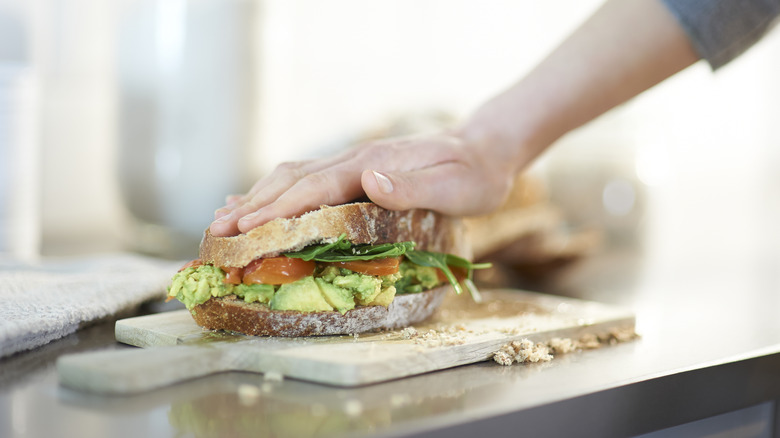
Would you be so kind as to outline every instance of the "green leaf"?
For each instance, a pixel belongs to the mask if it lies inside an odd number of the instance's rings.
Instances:
[[[447,264],[447,254],[416,250],[414,250],[405,254],[408,260],[418,265],[432,267],[441,269],[445,276],[458,294],[462,293],[462,288]]]
[[[475,303],[482,303],[483,301],[482,297],[479,291],[471,279],[469,277],[463,281],[472,298]]]
[[[326,244],[312,245],[295,252],[290,252],[283,254],[288,257],[299,258],[307,261],[316,260],[322,254],[330,251],[347,250],[352,247],[352,244],[346,240],[346,234],[341,234],[338,239],[334,242]]]
[[[458,267],[463,268],[469,270],[470,274],[472,270],[479,269],[484,269],[489,268],[493,265],[490,263],[473,263],[466,259],[450,254],[446,254],[447,258],[446,262],[450,266]]]
[[[493,266],[489,263],[485,263],[475,264],[463,258],[454,255],[448,254],[416,250],[412,250],[405,254],[406,258],[413,263],[423,266],[427,266],[441,269],[444,274],[458,295],[462,293],[463,289],[452,272],[450,266],[463,268],[467,270],[467,277],[465,282],[469,291],[476,302],[482,301],[478,292],[471,281],[472,271],[475,269],[484,269]]]
[[[334,262],[341,262],[363,260],[371,260],[392,257],[398,257],[403,255],[414,248],[414,242],[409,242],[389,243],[377,245],[364,244],[354,245],[346,240],[346,235],[342,234],[336,242],[327,244],[313,245],[298,251],[283,254],[288,257],[299,258],[307,261]]]

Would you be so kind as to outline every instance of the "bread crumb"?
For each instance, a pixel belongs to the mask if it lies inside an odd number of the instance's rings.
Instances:
[[[494,361],[502,365],[510,365],[515,362],[519,363],[536,362],[542,361],[544,362],[552,360],[553,356],[549,353],[549,347],[543,343],[534,343],[526,338],[519,341],[514,341],[501,347],[501,349],[493,355]]]
[[[417,348],[415,351],[422,352],[427,348],[434,348],[461,345],[465,344],[468,337],[480,333],[467,329],[465,325],[459,323],[457,324],[442,326],[437,326],[436,329],[429,329],[423,332],[419,332],[413,327],[407,327],[401,331],[401,338],[407,340],[413,340],[414,344],[422,348]]]
[[[405,327],[401,332],[401,334],[402,338],[407,340],[412,339],[418,336],[418,334],[417,330],[413,327]]]
[[[501,365],[508,366],[512,364],[514,360],[512,356],[508,353],[502,349],[498,351],[493,354],[493,358],[495,362]]]
[[[548,343],[548,345],[553,354],[565,354],[577,350],[577,343],[569,338],[552,338]]]
[[[601,346],[598,336],[594,334],[585,334],[578,341],[580,348],[587,349],[595,349]]]
[[[591,333],[583,335],[580,339],[576,340],[568,338],[553,338],[545,343],[534,343],[528,339],[524,339],[506,344],[491,355],[496,363],[507,366],[516,363],[521,363],[545,361],[553,360],[553,355],[564,354],[580,349],[592,349],[599,348],[603,345],[611,345],[632,340],[638,337],[633,328],[612,328],[608,333],[598,335]]]
[[[626,342],[635,339],[639,337],[637,333],[631,328],[622,327],[624,328],[615,328],[610,331],[609,336],[609,343]]]

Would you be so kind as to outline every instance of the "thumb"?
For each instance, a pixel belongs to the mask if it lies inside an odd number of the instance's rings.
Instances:
[[[468,171],[461,163],[447,162],[430,167],[404,172],[381,172],[373,170],[365,170],[361,176],[361,184],[366,195],[375,203],[384,208],[392,210],[404,210],[414,208],[422,208],[434,210],[445,214],[459,216],[483,213],[495,208],[495,203],[501,201],[485,191],[484,184],[471,184]]]

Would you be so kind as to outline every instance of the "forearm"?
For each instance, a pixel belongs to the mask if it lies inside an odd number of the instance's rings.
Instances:
[[[468,140],[492,149],[498,161],[512,167],[516,173],[563,135],[644,91],[697,61],[698,57],[679,24],[658,0],[613,0],[607,2],[589,19],[523,79],[479,108],[460,130],[460,134]]]

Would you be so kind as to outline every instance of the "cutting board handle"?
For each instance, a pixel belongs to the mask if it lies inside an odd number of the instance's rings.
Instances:
[[[223,350],[210,346],[188,346],[179,345],[144,349],[137,348],[94,352],[66,355],[59,358],[56,365],[60,381],[63,386],[94,393],[113,394],[125,394],[146,391],[190,379],[228,370],[230,366]]]

